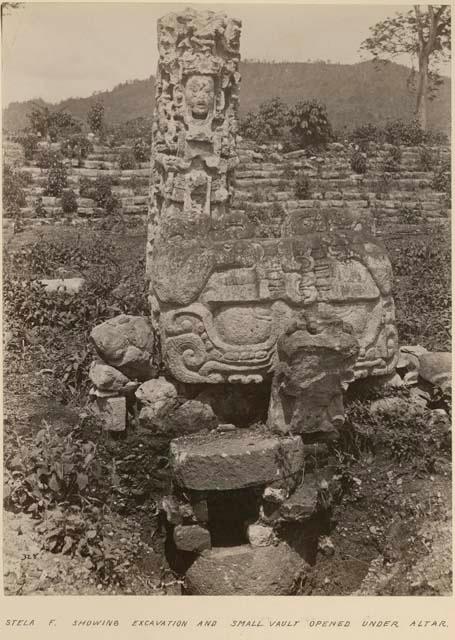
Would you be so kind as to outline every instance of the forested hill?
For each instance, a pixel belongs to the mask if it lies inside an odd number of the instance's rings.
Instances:
[[[240,99],[241,114],[256,109],[263,100],[278,96],[290,104],[302,99],[318,98],[326,103],[332,124],[337,129],[369,122],[380,124],[391,118],[402,118],[407,119],[412,117],[415,100],[407,85],[409,69],[391,62],[378,71],[371,61],[350,65],[319,62],[297,63],[274,63],[245,61],[241,65],[242,79]],[[57,107],[70,111],[74,116],[85,119],[90,105],[95,97],[103,100],[105,107],[105,115],[108,123],[115,124],[152,113],[154,101],[154,77],[144,80],[135,80],[124,83],[111,90],[86,98],[70,98],[59,103]],[[429,106],[429,126],[448,133],[450,129],[450,78],[445,78],[437,97]],[[32,108],[34,101],[19,103],[12,103],[4,111],[4,127],[8,130],[17,130],[27,125],[26,115]]]

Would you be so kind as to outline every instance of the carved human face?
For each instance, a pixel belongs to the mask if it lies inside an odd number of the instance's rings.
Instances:
[[[211,76],[193,75],[188,80],[185,87],[185,95],[186,103],[193,117],[197,119],[201,119],[206,118],[209,113],[213,108],[214,98],[214,81]]]

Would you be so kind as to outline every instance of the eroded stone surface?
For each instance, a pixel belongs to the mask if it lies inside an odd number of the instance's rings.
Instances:
[[[198,525],[177,525],[174,529],[173,535],[175,544],[178,549],[182,551],[198,553],[211,548],[211,543],[210,534],[208,530]]]
[[[318,501],[318,485],[314,482],[305,483],[305,481],[280,507],[280,515],[282,519],[295,522],[301,522],[308,519],[316,512]]]
[[[420,361],[419,374],[422,379],[436,386],[447,388],[451,386],[451,375],[452,357],[450,352],[437,352],[433,353],[423,353],[420,357]]]
[[[139,416],[139,421],[142,427],[149,429],[159,434],[165,434],[171,437],[183,436],[194,433],[215,429],[218,425],[218,421],[210,405],[205,404],[195,400],[189,400],[179,405],[170,400],[163,405],[159,411],[156,410],[156,405],[145,405],[141,410]]]
[[[277,543],[277,538],[272,527],[267,526],[259,523],[250,524],[247,529],[247,537],[249,542],[251,546],[256,547],[260,547],[269,546]]]
[[[351,325],[360,347],[354,370],[355,377],[392,373],[397,359],[398,348],[394,314],[391,267],[387,254],[374,235],[374,220],[360,209],[340,208],[327,209],[309,208],[283,209],[275,237],[268,237],[256,213],[232,209],[233,173],[238,160],[236,154],[240,22],[218,13],[188,10],[180,14],[169,14],[158,22],[159,51],[153,157],[154,161],[148,249],[148,272],[151,279],[152,317],[160,333],[164,362],[173,376],[184,383],[258,383],[271,374],[276,363],[276,341],[293,319],[306,309],[316,317],[326,309]]]
[[[303,446],[300,437],[275,437],[263,431],[249,430],[238,430],[234,432],[210,434],[176,439],[170,443],[170,462],[173,476],[177,484],[188,489],[199,490],[231,490],[264,484],[268,485],[274,481],[294,476],[303,470]]]
[[[196,560],[186,574],[185,585],[185,592],[192,595],[291,595],[296,593],[301,580],[304,577],[307,565],[303,559],[284,542],[276,546],[256,547],[245,545],[235,547],[213,548],[209,551],[204,551]]]
[[[308,317],[292,324],[278,340],[277,347],[279,360],[273,379],[268,420],[268,425],[273,431],[299,433],[312,437],[330,437],[338,434],[337,430],[344,422],[343,391],[343,383],[353,379],[353,367],[359,351],[358,341],[353,336],[352,328],[339,320]]]
[[[118,369],[129,378],[143,380],[154,377],[156,373],[156,368],[153,362],[154,344],[154,333],[151,325],[147,318],[139,316],[132,316],[121,314],[95,327],[91,333],[91,339],[100,358],[106,363]]]
[[[94,412],[100,417],[103,422],[103,427],[106,431],[119,432],[126,430],[126,401],[125,397],[109,397],[105,398],[97,397],[93,404]]]
[[[129,379],[118,370],[110,366],[103,363],[94,361],[90,367],[89,374],[90,379],[96,387],[98,389],[102,391],[118,391],[128,385]]]

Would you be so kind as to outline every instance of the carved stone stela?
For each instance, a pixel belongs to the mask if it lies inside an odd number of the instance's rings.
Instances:
[[[158,21],[159,56],[156,90],[156,109],[153,140],[153,181],[148,244],[148,270],[151,281],[152,318],[160,333],[162,354],[169,373],[183,383],[259,382],[271,374],[277,362],[276,344],[279,337],[303,312],[314,317],[330,314],[351,325],[360,349],[352,369],[355,378],[392,373],[397,359],[398,348],[392,296],[392,273],[388,256],[373,234],[373,223],[362,211],[305,209],[283,215],[280,238],[261,238],[257,218],[250,219],[247,212],[232,209],[234,170],[238,162],[236,147],[238,119],[240,22],[217,12],[188,10],[178,14],[171,13]]]

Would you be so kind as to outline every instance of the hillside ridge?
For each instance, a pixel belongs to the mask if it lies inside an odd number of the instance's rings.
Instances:
[[[247,60],[241,63],[242,81],[240,99],[240,114],[256,110],[261,102],[276,96],[291,104],[303,99],[317,98],[325,102],[333,127],[338,130],[370,122],[379,125],[392,118],[411,119],[413,115],[415,100],[407,85],[409,69],[401,64],[389,63],[378,71],[372,61],[349,64],[318,62],[259,62]],[[85,120],[90,106],[97,98],[105,103],[105,116],[107,124],[118,124],[135,118],[149,116],[153,113],[155,85],[154,76],[147,79],[126,81],[113,88],[84,98],[69,98],[53,105],[40,99],[11,103],[3,112],[4,130],[17,130],[27,126],[27,115],[36,103],[70,111],[75,117]],[[435,100],[429,102],[429,127],[450,133],[450,79],[445,77]]]

